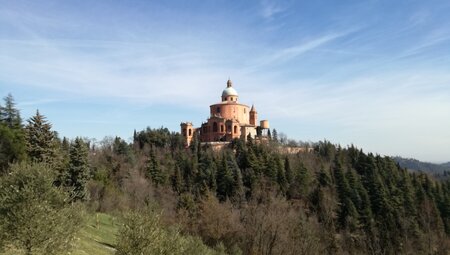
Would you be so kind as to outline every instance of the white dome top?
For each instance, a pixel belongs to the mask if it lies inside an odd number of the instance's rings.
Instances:
[[[237,98],[238,94],[237,92],[232,86],[232,81],[229,79],[228,78],[227,84],[227,88],[224,89],[222,94],[222,98],[224,101],[226,97],[231,96],[236,96]]]
[[[222,96],[223,98],[229,96],[238,96],[238,94],[236,90],[232,87],[228,87],[224,89],[222,93]]]

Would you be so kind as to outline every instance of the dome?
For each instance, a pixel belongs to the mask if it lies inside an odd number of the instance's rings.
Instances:
[[[232,87],[227,87],[227,88],[223,90],[222,94],[222,98],[224,98],[230,96],[238,96],[238,94],[236,90]]]

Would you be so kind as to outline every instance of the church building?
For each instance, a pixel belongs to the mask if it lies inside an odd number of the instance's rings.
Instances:
[[[269,128],[269,124],[267,120],[263,120],[258,123],[258,114],[253,104],[251,108],[248,105],[242,104],[238,101],[239,95],[232,85],[232,80],[227,80],[227,86],[223,91],[221,97],[221,102],[219,102],[210,106],[210,116],[206,122],[202,123],[201,127],[194,128],[192,122],[181,122],[181,133],[185,139],[186,145],[189,146],[194,137],[197,136],[201,143],[227,143],[236,138],[241,138],[245,140],[250,136],[255,139],[263,139],[263,132]]]

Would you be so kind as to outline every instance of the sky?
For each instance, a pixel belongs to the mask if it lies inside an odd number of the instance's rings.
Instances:
[[[450,1],[418,0],[268,1],[143,1],[86,1],[44,0],[40,1],[0,0],[0,96],[13,95],[25,121],[38,110],[51,122],[60,135],[72,138],[80,136],[101,140],[106,136],[119,136],[129,141],[135,129],[166,127],[173,131],[179,131],[181,121],[191,121],[197,127],[209,117],[209,105],[220,101],[221,93],[230,77],[242,103],[255,105],[260,119],[269,119],[271,127],[293,139],[315,142],[325,139],[343,146],[353,144],[367,152],[412,158],[432,162],[450,162]]]

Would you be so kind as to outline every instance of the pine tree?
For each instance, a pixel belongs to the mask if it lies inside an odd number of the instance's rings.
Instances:
[[[13,96],[10,94],[4,98],[5,106],[0,106],[0,121],[1,123],[5,123],[9,128],[16,129],[21,129],[22,125],[22,120],[20,116],[20,112],[19,110],[15,108],[15,104]]]
[[[88,193],[86,188],[86,184],[89,178],[88,150],[88,148],[84,141],[81,138],[77,137],[74,141],[70,148],[69,160],[69,164],[67,173],[65,181],[65,186],[69,187],[72,191],[72,196],[74,200],[86,200],[88,197]]]
[[[278,155],[275,159],[277,168],[277,182],[283,194],[285,194],[288,188],[288,184],[284,167],[283,166],[281,160],[279,156]]]
[[[228,167],[231,171],[233,176],[233,180],[232,191],[231,195],[235,201],[239,203],[243,201],[245,196],[245,192],[244,188],[243,181],[242,173],[236,161],[235,157],[231,153],[227,153],[227,161]]]
[[[291,167],[289,158],[286,155],[284,163],[284,167],[286,179],[288,186],[292,183],[293,179],[293,172]]]
[[[18,162],[26,158],[26,151],[24,136],[22,130],[14,129],[10,128],[4,124],[0,124],[0,173],[6,172],[9,167],[10,163]]]
[[[329,186],[331,183],[331,179],[328,173],[328,171],[326,171],[322,165],[318,174],[318,176],[317,178],[320,186]]]
[[[351,194],[351,190],[347,179],[342,168],[341,162],[339,160],[337,156],[334,161],[334,165],[333,169],[339,201],[338,217],[338,221],[339,225],[342,229],[350,228],[351,230],[355,230],[357,224],[356,221],[358,218],[356,207],[351,199],[352,195]]]
[[[65,137],[64,136],[62,141],[61,148],[65,153],[70,153],[70,144],[69,140]]]
[[[303,164],[304,163],[300,162],[293,173],[293,178],[291,184],[288,186],[287,195],[289,198],[293,198],[297,199],[301,198],[305,198],[308,196],[310,183],[310,176],[307,169]]]
[[[265,161],[267,162],[264,171],[265,175],[271,179],[272,181],[276,181],[279,170],[278,171],[279,166],[277,160],[278,159],[274,156],[268,156]]]
[[[246,146],[243,140],[241,139],[236,139],[233,143],[233,148],[235,149],[236,153],[236,160],[238,165],[240,169],[244,169],[250,167],[248,159],[248,156]]]
[[[275,142],[278,142],[278,133],[276,129],[273,129],[273,132],[272,137]]]
[[[156,186],[162,185],[166,183],[167,176],[166,175],[162,170],[156,158],[155,152],[151,148],[149,157],[147,161],[147,177],[149,177]]]
[[[28,123],[25,129],[25,136],[27,149],[27,153],[32,162],[40,162],[53,163],[56,154],[55,133],[51,129],[52,125],[46,120],[45,116],[41,115],[38,110],[35,116],[31,117],[28,121]]]
[[[233,173],[228,164],[227,165],[227,160],[226,155],[223,155],[222,159],[217,171],[217,178],[216,176],[217,184],[217,196],[219,200],[224,201],[232,196],[234,182]]]
[[[178,192],[176,193],[181,194],[183,190],[183,186],[182,183],[183,177],[182,177],[180,169],[178,165],[176,165],[174,171],[173,175],[171,177],[172,187],[173,191]]]
[[[197,192],[201,194],[205,194],[207,190],[214,190],[215,188],[215,181],[216,167],[212,157],[208,152],[205,152],[201,150],[199,150],[200,158],[199,156],[198,168],[198,172],[195,179],[195,184]]]

